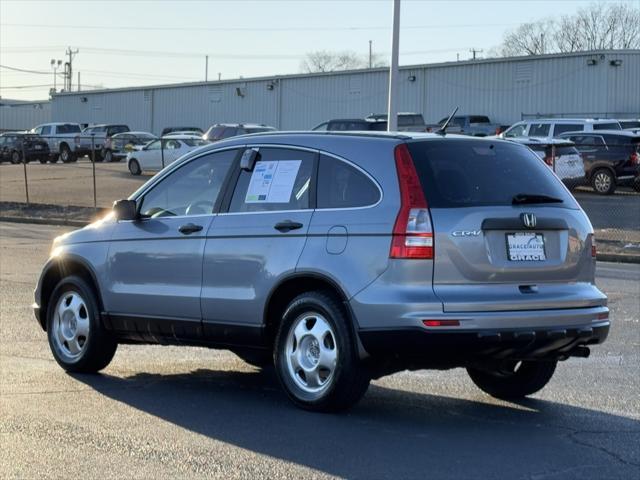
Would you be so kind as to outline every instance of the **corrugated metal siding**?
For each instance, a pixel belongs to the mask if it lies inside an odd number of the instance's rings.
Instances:
[[[51,122],[51,102],[30,102],[11,105],[6,105],[0,106],[0,131],[9,130],[25,130],[30,129],[36,125],[42,123]]]
[[[462,114],[486,114],[495,122],[507,124],[532,116],[640,116],[640,51],[626,51],[523,58],[509,60],[466,62],[406,67],[400,69],[399,110],[422,112],[427,122],[434,122],[446,116],[458,105]],[[263,123],[287,130],[308,129],[331,118],[356,117],[385,112],[387,103],[388,72],[379,70],[234,81],[97,92],[84,92],[55,96],[53,103],[53,120],[86,123],[127,123],[131,128],[158,132],[166,126],[192,125],[206,128],[212,124],[226,122],[252,122]],[[622,59],[622,65],[613,68],[609,62],[614,59]],[[597,59],[597,64],[590,66],[586,60]]]

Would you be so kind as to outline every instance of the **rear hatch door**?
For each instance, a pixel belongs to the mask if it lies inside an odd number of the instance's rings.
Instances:
[[[592,229],[590,222],[573,197],[546,165],[525,146],[499,140],[465,139],[443,139],[411,142],[409,147],[430,208],[434,232],[434,262],[433,285],[435,294],[442,300],[444,312],[502,311],[589,307],[604,304],[604,296],[592,285],[595,263],[591,253]]]

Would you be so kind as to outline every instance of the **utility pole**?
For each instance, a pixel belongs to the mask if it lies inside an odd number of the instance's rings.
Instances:
[[[399,58],[399,42],[400,20],[400,0],[393,0],[392,21],[393,26],[392,31],[392,46],[389,79],[389,86],[388,107],[387,111],[388,115],[388,131],[397,131],[397,100],[398,84],[399,70],[398,66]]]
[[[69,46],[65,52],[68,57],[68,61],[65,64],[65,77],[66,75],[65,89],[70,92],[72,89],[72,78],[73,72],[72,67],[73,57],[80,51],[77,49],[73,49]]]
[[[221,79],[221,74],[219,71],[218,76],[218,81],[222,80]]]
[[[81,76],[80,71],[78,71],[77,76],[77,91],[81,91]]]
[[[209,81],[208,80],[208,65],[209,57],[210,56],[206,55],[205,60],[205,82]]]
[[[484,51],[481,49],[477,49],[473,48],[469,50],[472,54],[473,55],[472,59],[475,60],[476,60],[477,56],[477,53],[481,53]]]
[[[372,67],[372,40],[369,40],[369,69],[373,68]]]

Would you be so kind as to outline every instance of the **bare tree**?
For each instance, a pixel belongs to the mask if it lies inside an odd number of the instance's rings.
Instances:
[[[301,70],[306,73],[328,72],[354,69],[367,68],[369,64],[369,60],[368,55],[360,55],[353,51],[332,52],[323,50],[308,53],[305,58],[301,63]],[[372,56],[372,64],[373,68],[385,66],[387,64],[379,53]]]
[[[595,3],[587,7],[579,10],[573,15],[566,15],[557,20],[548,19],[524,24],[506,34],[501,45],[490,50],[496,56],[535,55],[545,53],[583,51],[587,50],[640,48],[640,7],[625,3],[599,4]]]

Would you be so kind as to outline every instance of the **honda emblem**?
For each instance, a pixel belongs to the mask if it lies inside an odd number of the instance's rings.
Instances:
[[[530,229],[535,228],[537,223],[536,216],[532,213],[522,213],[520,216],[525,227],[530,228]]]

